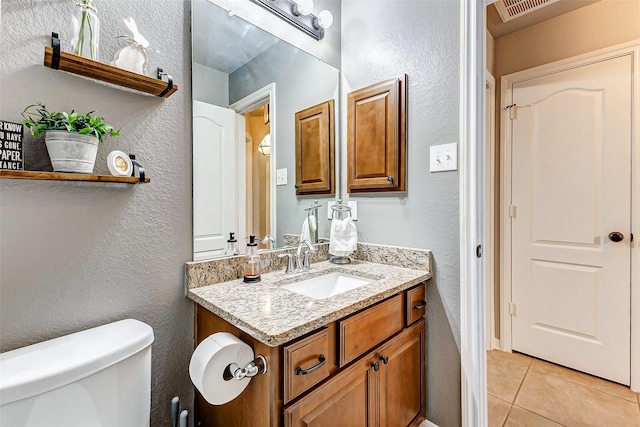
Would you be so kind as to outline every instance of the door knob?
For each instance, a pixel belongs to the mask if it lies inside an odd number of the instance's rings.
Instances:
[[[622,233],[615,231],[617,232],[610,232],[608,236],[611,241],[615,242],[619,242],[623,240],[624,239],[624,235]]]

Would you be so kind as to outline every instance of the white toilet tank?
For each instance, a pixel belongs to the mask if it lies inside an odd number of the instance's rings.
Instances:
[[[0,354],[0,427],[94,427],[148,427],[150,422],[151,346],[154,338],[151,326],[136,320],[127,319],[36,344]]]

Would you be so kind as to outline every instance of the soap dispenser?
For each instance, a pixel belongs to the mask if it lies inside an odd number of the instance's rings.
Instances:
[[[235,238],[235,234],[234,232],[230,232],[230,236],[228,241],[227,239],[227,247],[225,252],[225,256],[234,256],[239,254],[239,251],[237,241]]]
[[[258,282],[261,280],[260,273],[260,257],[257,252],[257,248],[258,244],[255,240],[255,235],[250,235],[246,253],[245,257],[244,272],[244,281],[249,283],[254,282]]]

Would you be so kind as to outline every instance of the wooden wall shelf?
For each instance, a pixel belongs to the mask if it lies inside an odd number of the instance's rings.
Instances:
[[[160,97],[167,98],[178,90],[178,86],[173,83],[169,75],[170,82],[136,73],[103,63],[82,57],[66,52],[59,52],[59,60],[56,61],[56,53],[59,48],[59,43],[57,48],[49,47],[45,47],[44,56],[44,65],[51,68],[69,72],[78,75],[87,77],[120,86],[155,95]]]
[[[17,179],[44,180],[69,181],[94,182],[123,183],[129,184],[148,183],[150,182],[150,178],[145,178],[142,183],[138,177],[127,177],[104,175],[82,174],[53,172],[31,171],[0,170],[0,178]]]

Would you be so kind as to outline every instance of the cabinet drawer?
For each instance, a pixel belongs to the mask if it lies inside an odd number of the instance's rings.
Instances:
[[[403,294],[399,294],[389,299],[352,316],[338,322],[338,327],[340,339],[340,349],[339,366],[345,365],[402,329],[404,324]]]
[[[319,382],[329,376],[331,366],[329,360],[333,360],[329,353],[329,348],[328,330],[325,328],[302,340],[286,346],[283,349],[284,361],[284,398],[286,403]]]
[[[423,283],[406,291],[406,324],[410,325],[424,316],[426,312],[426,306],[425,287]]]

